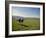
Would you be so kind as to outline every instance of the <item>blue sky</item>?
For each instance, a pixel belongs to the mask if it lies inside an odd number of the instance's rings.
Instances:
[[[40,16],[40,8],[36,8],[30,7],[12,7],[12,15],[14,16],[18,16],[29,17],[35,17],[39,18]]]

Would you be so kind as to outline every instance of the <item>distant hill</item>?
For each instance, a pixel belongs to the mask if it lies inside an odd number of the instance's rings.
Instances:
[[[16,16],[12,16],[12,19],[17,19],[21,18],[28,19],[36,19],[36,20],[41,18],[36,18],[28,17]]]
[[[23,18],[25,17],[17,16],[12,16],[12,19],[16,19]]]

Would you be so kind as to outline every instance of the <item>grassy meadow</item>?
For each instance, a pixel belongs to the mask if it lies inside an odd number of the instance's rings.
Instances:
[[[40,18],[24,18],[24,22],[23,23],[19,23],[16,19],[12,18],[12,31],[20,31],[31,30],[40,30]]]

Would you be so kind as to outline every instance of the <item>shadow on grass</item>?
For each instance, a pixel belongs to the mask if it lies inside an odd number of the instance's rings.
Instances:
[[[25,27],[27,27],[29,26],[22,24],[18,24]]]

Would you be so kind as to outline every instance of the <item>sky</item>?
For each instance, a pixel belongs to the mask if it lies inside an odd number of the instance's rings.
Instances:
[[[40,8],[30,7],[12,7],[12,16],[17,16],[28,17],[40,18]]]

